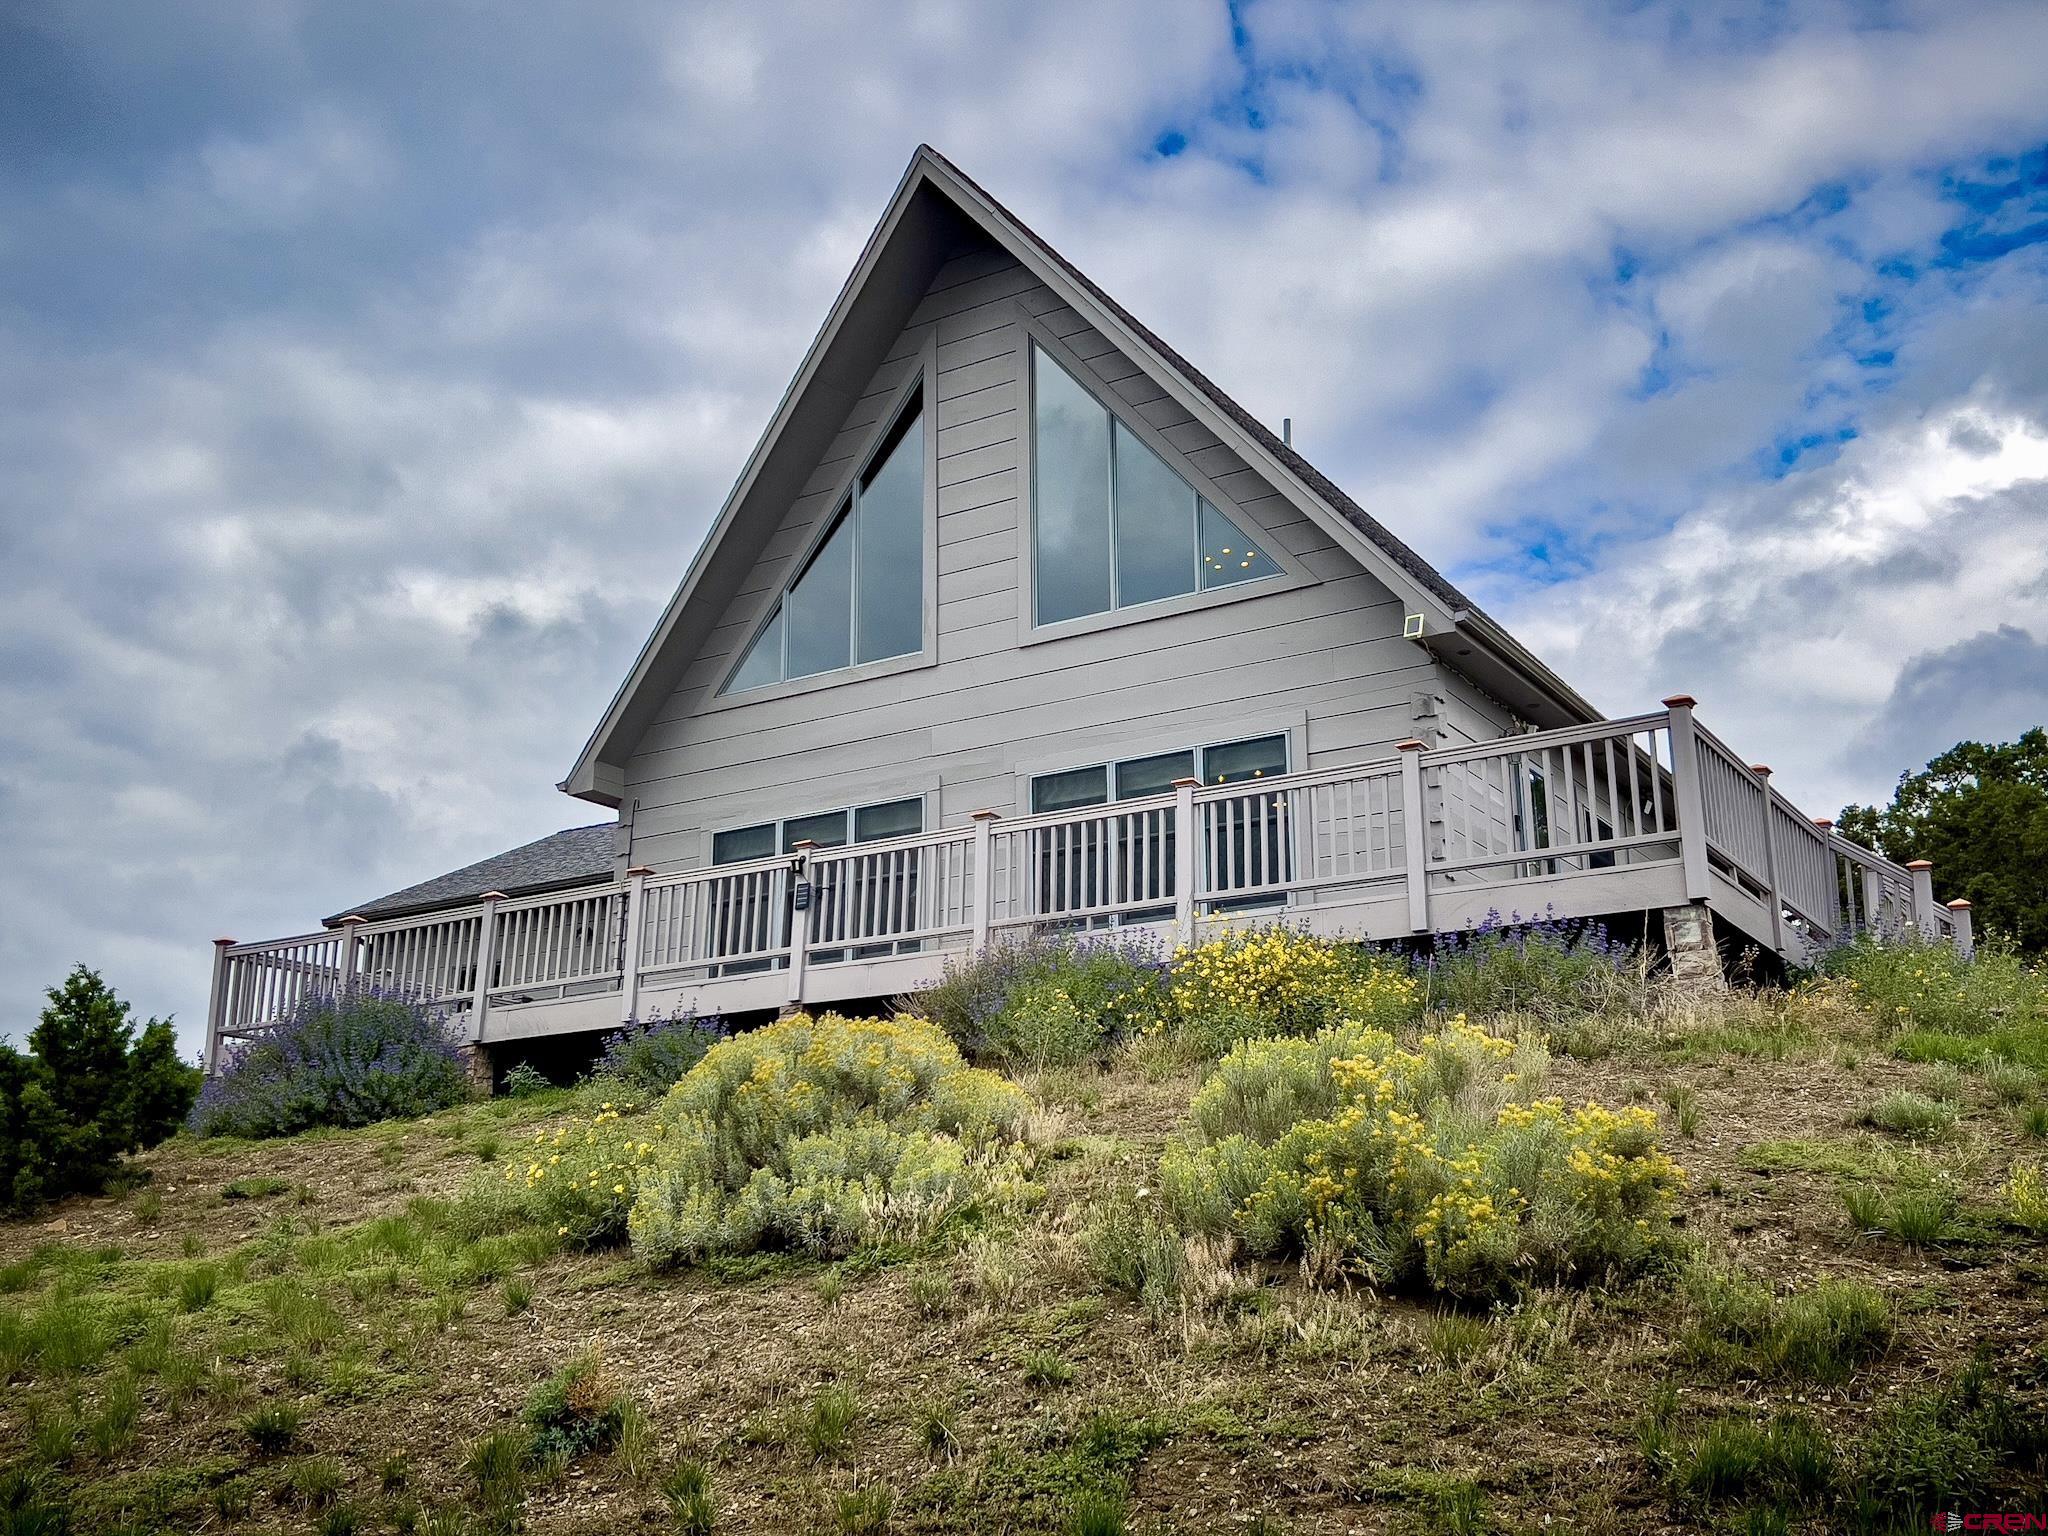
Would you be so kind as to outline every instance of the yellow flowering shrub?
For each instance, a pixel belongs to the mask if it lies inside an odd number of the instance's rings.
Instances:
[[[2002,1191],[2008,1218],[2015,1224],[2037,1235],[2048,1235],[2048,1176],[2038,1162],[2023,1162],[2015,1165]]]
[[[1305,1035],[1342,1022],[1390,1029],[1419,1012],[1419,984],[1404,964],[1357,947],[1323,939],[1280,924],[1226,932],[1203,943],[1178,950],[1170,961],[1167,1018],[1159,1024],[1205,1055],[1218,1055],[1236,1041],[1272,1035]]]
[[[831,1255],[874,1241],[916,1239],[970,1204],[1025,1198],[1031,1191],[1027,1164],[1017,1144],[1029,1103],[1020,1090],[997,1075],[967,1066],[946,1033],[923,1019],[855,1020],[829,1015],[795,1016],[718,1043],[654,1108],[648,1138],[653,1151],[639,1169],[627,1225],[636,1251],[655,1264],[671,1265],[780,1245]]]
[[[1298,1256],[1317,1271],[1350,1270],[1378,1283],[1417,1283],[1462,1296],[1498,1295],[1522,1280],[1561,1281],[1641,1260],[1663,1239],[1683,1172],[1656,1146],[1656,1118],[1648,1109],[1565,1108],[1557,1099],[1535,1099],[1549,1058],[1540,1040],[1495,1038],[1458,1017],[1405,1049],[1386,1031],[1341,1024],[1306,1039],[1251,1040],[1232,1049],[1194,1098],[1195,1137],[1171,1147],[1161,1161],[1161,1193],[1171,1218],[1186,1233],[1233,1237],[1258,1257]]]
[[[622,1240],[639,1173],[652,1159],[653,1144],[608,1101],[594,1116],[536,1132],[517,1157],[506,1157],[501,1195],[510,1215],[551,1232],[564,1243],[579,1247],[601,1246]]]

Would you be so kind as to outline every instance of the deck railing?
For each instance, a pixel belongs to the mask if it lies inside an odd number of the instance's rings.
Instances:
[[[1752,765],[1694,720],[1692,700],[1675,695],[1661,712],[1437,750],[1405,741],[1391,759],[1220,784],[1177,781],[1171,794],[1014,819],[979,811],[967,826],[838,848],[801,845],[789,856],[671,873],[636,867],[620,882],[513,900],[490,894],[469,907],[377,922],[351,916],[329,931],[254,944],[217,941],[207,1061],[217,1063],[222,1040],[260,1033],[312,996],[359,984],[400,990],[464,1016],[477,1040],[493,1011],[600,1001],[619,1018],[635,1017],[643,991],[716,993],[729,981],[803,1001],[817,971],[979,946],[1015,929],[1156,923],[1187,942],[1205,917],[1286,915],[1377,940],[1427,934],[1481,904],[1590,913],[1704,900],[1749,913],[1751,935],[1795,961],[1850,933],[1909,931],[1970,946],[1968,903],[1935,904],[1929,865],[1898,866],[1797,809]]]

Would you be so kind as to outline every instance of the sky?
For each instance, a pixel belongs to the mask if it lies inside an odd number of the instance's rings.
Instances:
[[[919,141],[941,149],[1264,420],[1292,417],[1297,445],[1607,712],[1634,713],[1674,690],[1817,815],[1874,796],[1958,738],[2007,739],[2048,715],[2048,5],[2021,3],[1381,4],[889,0],[888,4],[387,3],[242,0],[119,6],[0,4],[0,1032],[19,1037],[72,963],[92,963],[144,1014],[175,1014],[188,1049],[200,1040],[212,937],[302,933],[326,913],[602,813],[555,791],[700,541]]]

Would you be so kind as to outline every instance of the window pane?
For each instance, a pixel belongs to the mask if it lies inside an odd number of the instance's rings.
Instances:
[[[1036,622],[1042,624],[1106,610],[1110,605],[1109,414],[1042,350],[1034,347],[1034,513]]]
[[[775,852],[775,826],[771,823],[733,830],[714,834],[712,859],[714,864],[728,864],[769,857]]]
[[[1032,780],[1033,813],[1051,812],[1081,806],[1106,803],[1108,799],[1108,775],[1106,767],[1096,766],[1040,776]]]
[[[855,812],[854,839],[857,843],[918,833],[923,830],[923,802],[920,797],[860,808]]]
[[[850,665],[853,533],[851,518],[842,512],[836,525],[785,600],[787,677],[795,678]]]
[[[921,416],[913,415],[881,462],[861,487],[855,521],[858,544],[857,659],[864,662],[916,652],[923,646],[923,561],[924,453]]]
[[[1200,505],[1202,587],[1209,589],[1277,574],[1281,568],[1225,514],[1202,498]]]
[[[847,842],[847,813],[842,810],[789,819],[783,825],[783,852],[792,851],[798,841],[810,840],[821,847],[837,847]]]
[[[1119,606],[1150,602],[1196,590],[1194,538],[1195,496],[1192,488],[1137,436],[1119,423],[1113,426],[1116,468],[1115,513],[1117,600]]]
[[[781,680],[783,613],[779,605],[774,614],[760,631],[720,691],[729,695]]]
[[[1171,793],[1174,779],[1194,776],[1194,755],[1192,751],[1182,751],[1122,762],[1117,765],[1117,793],[1119,800]]]
[[[1286,773],[1286,737],[1277,735],[1207,748],[1203,754],[1203,781],[1210,784],[1230,783]]]

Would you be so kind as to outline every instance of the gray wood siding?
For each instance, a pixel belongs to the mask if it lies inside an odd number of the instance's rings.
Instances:
[[[1498,735],[1497,708],[1400,634],[1402,609],[1391,593],[1060,299],[1005,254],[976,249],[944,266],[699,654],[639,743],[625,774],[632,860],[668,870],[701,863],[710,831],[823,808],[922,793],[949,824],[982,807],[1023,812],[1027,772],[1289,728],[1297,770],[1384,754],[1415,729],[1416,694],[1454,695],[1471,725]],[[1021,485],[1025,341],[1018,306],[1086,363],[1091,388],[1160,432],[1173,451],[1235,499],[1235,513],[1313,579],[1306,584],[1156,618],[1134,609],[1124,624],[1030,644],[1019,570],[1027,505]],[[937,663],[753,702],[708,704],[772,599],[837,505],[837,491],[930,341],[935,343],[938,465]]]

